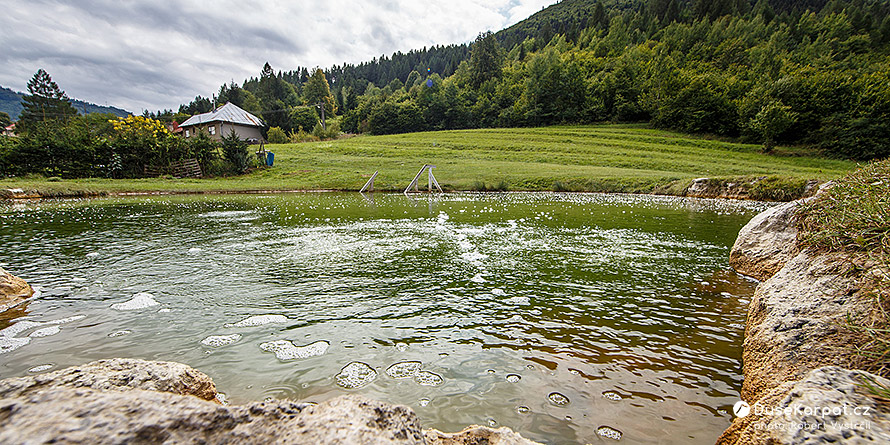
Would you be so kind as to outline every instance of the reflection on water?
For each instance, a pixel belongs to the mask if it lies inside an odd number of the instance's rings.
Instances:
[[[182,362],[208,373],[232,403],[275,397],[317,401],[351,392],[413,407],[425,426],[454,431],[473,423],[511,427],[529,438],[555,443],[596,442],[712,443],[732,418],[726,409],[736,401],[741,382],[740,358],[745,306],[755,284],[728,270],[727,253],[741,225],[766,206],[758,203],[615,195],[569,194],[458,194],[410,199],[401,195],[311,194],[264,196],[183,196],[17,204],[0,208],[0,265],[45,290],[43,297],[18,310],[18,320],[0,319],[0,377],[17,376],[117,356]]]

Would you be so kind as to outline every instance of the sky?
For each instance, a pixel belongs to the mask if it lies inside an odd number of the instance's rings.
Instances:
[[[425,46],[470,43],[480,32],[501,30],[556,2],[551,0],[325,0],[204,1],[182,0],[171,2],[116,0],[51,1],[47,0],[0,0],[0,86],[27,93],[27,82],[40,67],[47,71],[68,96],[101,105],[117,106],[140,115],[143,110],[177,109],[198,95],[208,97],[218,91],[220,85],[258,75],[266,61],[277,71],[363,62],[398,51],[405,52]]]

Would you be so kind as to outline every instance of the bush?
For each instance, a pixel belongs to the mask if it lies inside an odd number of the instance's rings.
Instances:
[[[228,135],[222,137],[221,144],[222,144],[223,156],[232,166],[232,171],[236,174],[241,174],[245,172],[249,165],[249,160],[248,143],[240,139],[233,129]]]
[[[320,140],[331,139],[336,139],[340,133],[340,129],[338,121],[332,121],[328,123],[326,130],[322,126],[320,122],[313,128],[312,135]]]
[[[267,133],[267,138],[269,143],[276,144],[282,144],[288,142],[288,138],[285,132],[279,127],[271,127]]]

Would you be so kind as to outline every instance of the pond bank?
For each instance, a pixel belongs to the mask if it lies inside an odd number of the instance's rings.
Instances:
[[[506,427],[495,429],[475,425],[453,434],[422,428],[416,414],[408,407],[383,403],[355,395],[341,396],[318,404],[269,399],[244,405],[227,405],[221,402],[213,382],[206,374],[179,363],[123,359],[110,359],[48,373],[0,381],[0,412],[6,413],[0,419],[0,442],[11,443],[26,440],[30,442],[141,443],[359,443],[439,445],[481,443],[512,445],[536,445]]]
[[[890,388],[890,380],[855,368],[862,366],[863,358],[857,348],[868,340],[861,331],[850,327],[866,325],[876,316],[875,294],[870,283],[887,274],[884,265],[865,255],[837,252],[806,245],[799,241],[798,225],[804,203],[795,201],[770,209],[755,217],[741,230],[731,253],[730,263],[739,272],[761,280],[749,305],[743,350],[743,384],[740,398],[748,405],[735,404],[735,420],[718,440],[718,444],[871,443],[890,443],[890,411],[887,406],[887,399],[876,395],[876,388]]]
[[[628,188],[623,185],[604,183],[592,188],[575,188],[556,182],[552,191],[575,192],[648,194],[683,197],[751,200],[768,201],[789,201],[810,196],[819,188],[820,181],[761,176],[753,178],[698,178],[691,180],[680,180],[647,188]],[[168,189],[159,186],[157,190],[148,189],[144,190],[117,191],[109,189],[94,189],[42,187],[32,188],[0,188],[0,200],[22,200],[119,196],[191,195],[258,194],[324,192],[354,192],[358,190],[325,188],[313,189],[213,189],[208,190]],[[384,189],[378,191],[389,192],[398,192],[402,189]],[[447,190],[457,192],[470,192],[482,190]],[[542,191],[536,190],[512,189],[509,191]]]

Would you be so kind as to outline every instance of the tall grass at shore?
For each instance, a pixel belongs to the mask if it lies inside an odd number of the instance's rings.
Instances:
[[[871,163],[840,179],[829,189],[815,199],[803,204],[799,238],[803,245],[816,247],[824,250],[849,253],[854,260],[854,269],[871,271],[863,279],[862,290],[874,300],[873,316],[868,321],[850,320],[849,327],[864,334],[869,340],[864,344],[855,346],[865,361],[865,368],[883,376],[890,376],[890,159]],[[884,388],[878,394],[890,399],[890,389]]]

